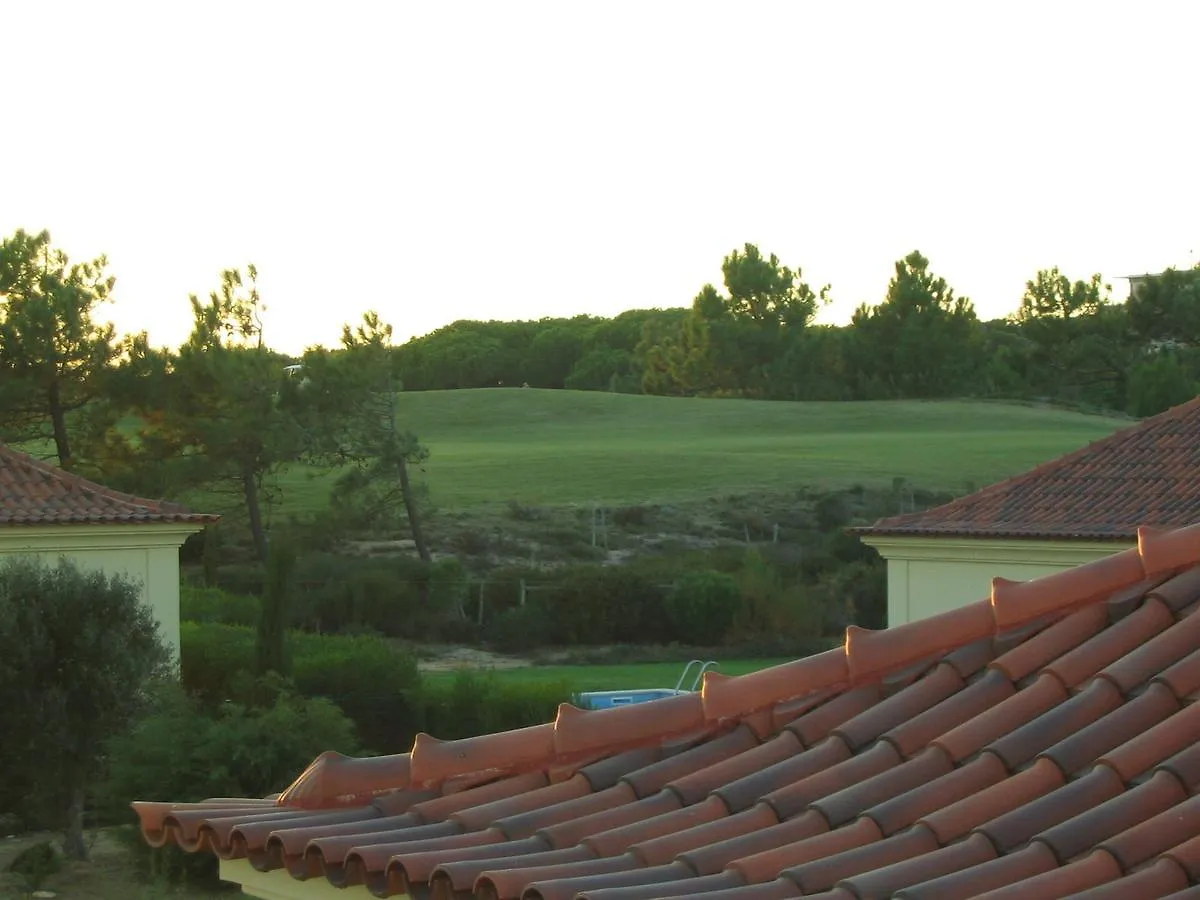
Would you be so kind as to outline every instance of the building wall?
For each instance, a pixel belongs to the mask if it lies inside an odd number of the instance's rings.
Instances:
[[[989,597],[993,577],[1002,577],[1014,580],[1027,580],[1077,566],[1128,548],[1132,543],[1032,540],[870,536],[863,541],[874,548],[887,560],[888,589],[888,625],[892,626],[918,620]]]
[[[100,569],[110,574],[124,574],[140,585],[142,598],[152,609],[158,621],[164,637],[178,657],[180,616],[179,607],[179,548],[194,528],[176,525],[81,525],[77,526],[16,526],[0,529],[0,555],[30,554],[54,564],[63,555],[83,569]]]

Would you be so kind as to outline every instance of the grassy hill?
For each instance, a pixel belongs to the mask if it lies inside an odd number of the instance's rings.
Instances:
[[[424,471],[434,503],[446,509],[509,501],[542,505],[599,502],[613,504],[696,499],[757,491],[786,491],[801,486],[834,487],[852,484],[887,484],[897,476],[923,488],[962,492],[968,484],[981,486],[1020,472],[1129,425],[1129,420],[1019,405],[962,401],[839,403],[798,403],[674,398],[534,389],[490,389],[401,394],[398,401],[401,425],[413,429],[432,452]],[[285,475],[285,507],[296,508],[321,502],[328,482],[300,470]]]

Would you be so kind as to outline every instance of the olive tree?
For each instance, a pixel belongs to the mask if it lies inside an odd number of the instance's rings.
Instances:
[[[0,562],[0,708],[5,711],[6,728],[0,729],[0,767],[5,772],[4,805],[43,799],[54,806],[65,832],[64,848],[69,857],[85,858],[88,852],[83,839],[83,810],[88,787],[103,770],[105,744],[131,727],[147,705],[149,684],[170,674],[171,654],[151,610],[141,602],[137,585],[123,576],[81,570],[64,558],[52,565],[32,557],[19,556]]]

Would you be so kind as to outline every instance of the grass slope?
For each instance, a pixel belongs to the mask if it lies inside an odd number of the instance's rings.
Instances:
[[[494,389],[404,393],[398,398],[401,426],[413,429],[432,452],[424,471],[434,503],[447,509],[510,500],[542,505],[600,502],[610,504],[686,500],[759,491],[784,491],[804,485],[829,487],[888,482],[899,476],[922,488],[963,491],[968,482],[979,487],[1023,471],[1129,425],[1129,420],[1019,405],[965,401],[826,403],[802,403],[672,398],[587,392],[500,388]],[[329,483],[301,470],[284,475],[285,507],[294,509],[322,503]]]

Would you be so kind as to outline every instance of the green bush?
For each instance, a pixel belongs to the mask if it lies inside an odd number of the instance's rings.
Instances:
[[[216,623],[232,625],[256,626],[261,616],[261,600],[255,595],[231,593],[222,589],[183,584],[180,590],[180,613],[182,621],[202,623]]]
[[[381,634],[396,637],[421,638],[436,617],[422,601],[422,592],[430,583],[430,567],[421,561],[400,557],[375,559],[312,553],[300,562],[297,575],[298,588],[293,622],[309,629],[326,633],[351,632],[369,628]]]
[[[250,626],[241,626],[183,621],[180,627],[180,652],[181,678],[184,688],[206,705],[214,706],[237,697],[240,679],[253,670],[255,657],[254,632]]]
[[[304,697],[325,697],[350,717],[357,727],[362,744],[381,753],[401,752],[410,746],[412,737],[421,729],[420,677],[414,656],[375,636],[319,635],[294,631],[288,633],[287,646],[296,693]],[[263,702],[260,687],[252,675],[255,659],[255,636],[252,628],[211,624],[182,623],[181,630],[181,664],[183,688],[207,708],[216,708],[227,701],[251,705]]]
[[[211,712],[174,685],[159,686],[152,712],[131,732],[108,743],[108,773],[96,794],[97,808],[104,822],[129,821],[131,800],[197,801],[213,797],[262,797],[287,787],[320,753],[329,750],[350,754],[358,752],[352,723],[330,701],[299,697],[273,679],[260,684],[261,693],[274,697],[265,708],[255,709],[228,703]],[[215,880],[216,860],[211,854],[185,854],[150,850],[131,829],[129,844],[141,869],[176,878]]]
[[[329,698],[356,723],[362,744],[373,752],[383,754],[403,752],[411,747],[412,738],[422,729],[421,680],[415,657],[390,645],[384,640],[369,636],[322,636],[292,632],[289,641],[296,689],[304,696]]]
[[[646,643],[669,639],[669,626],[664,610],[665,589],[654,579],[625,567],[580,566],[565,571],[559,576],[553,590],[545,592],[545,601],[552,627],[552,636],[555,643],[570,645],[605,643]]]
[[[1150,356],[1132,368],[1129,375],[1127,391],[1127,408],[1132,415],[1143,417],[1154,415],[1192,399],[1200,388],[1200,383],[1195,376],[1195,363],[1178,353],[1164,350]]]
[[[516,606],[506,609],[487,623],[483,631],[484,640],[498,652],[512,654],[526,653],[545,646],[553,642],[554,629],[551,622],[551,615],[544,604],[534,598],[524,606]]]
[[[772,635],[793,639],[820,637],[824,630],[824,611],[814,591],[809,586],[794,580],[788,580],[759,553],[747,554],[745,565],[737,577],[741,600],[731,631],[731,641],[746,641]]]
[[[665,607],[673,638],[683,643],[699,646],[715,646],[726,639],[741,601],[740,590],[736,579],[729,574],[713,571],[687,573],[678,581],[666,599]]]
[[[259,563],[239,563],[235,564],[223,565],[216,569],[215,575],[216,581],[215,586],[234,594],[246,594],[261,596],[265,581],[265,568]]]
[[[455,739],[536,725],[553,720],[559,704],[570,700],[573,690],[569,683],[562,681],[503,682],[494,673],[460,670],[452,680],[442,679],[427,682],[424,694],[424,715],[427,732],[443,740]]]

